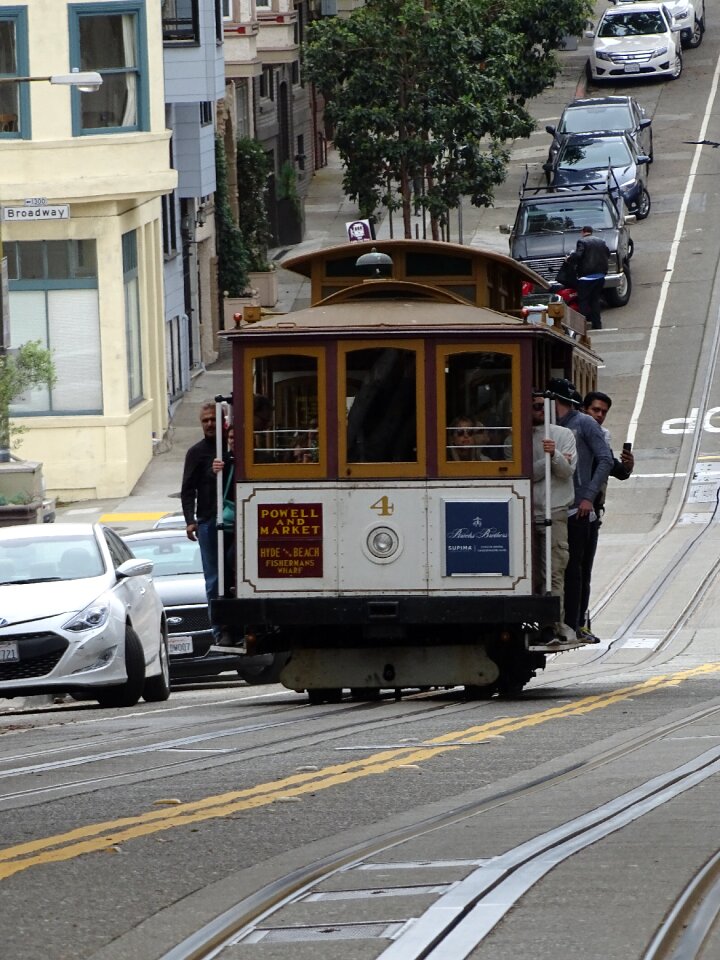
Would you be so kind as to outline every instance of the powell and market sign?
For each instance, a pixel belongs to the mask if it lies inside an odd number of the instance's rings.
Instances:
[[[49,205],[46,198],[27,198],[22,206],[6,206],[2,208],[2,220],[8,222],[15,222],[41,220],[65,220],[70,219],[70,209],[69,204]]]

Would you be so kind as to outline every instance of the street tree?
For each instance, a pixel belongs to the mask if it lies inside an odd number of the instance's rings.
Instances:
[[[411,237],[411,213],[423,208],[430,214],[433,238],[437,238],[450,210],[458,207],[464,195],[477,207],[491,204],[495,187],[504,179],[509,154],[506,144],[512,139],[529,135],[535,125],[525,103],[552,82],[559,68],[555,52],[564,35],[581,33],[589,9],[587,0],[570,0],[549,6],[541,0],[370,0],[348,19],[330,18],[311,23],[304,52],[306,73],[326,97],[326,116],[333,129],[333,138],[344,164],[344,192],[358,204],[362,217],[370,217],[379,206],[402,210],[405,237]]]

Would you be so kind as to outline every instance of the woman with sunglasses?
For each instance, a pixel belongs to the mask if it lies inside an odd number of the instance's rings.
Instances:
[[[483,424],[477,423],[469,416],[459,416],[454,419],[448,429],[448,459],[455,461],[487,461],[491,458],[482,453],[483,445],[489,441]]]

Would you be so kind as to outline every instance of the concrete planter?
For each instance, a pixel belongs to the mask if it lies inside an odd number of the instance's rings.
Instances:
[[[278,298],[278,282],[276,270],[264,271],[251,272],[248,274],[250,287],[256,295],[261,306],[266,307],[273,307],[277,304]]]
[[[43,522],[43,501],[39,499],[26,504],[17,505],[13,504],[4,505],[0,505],[0,527],[22,524],[35,524]]]

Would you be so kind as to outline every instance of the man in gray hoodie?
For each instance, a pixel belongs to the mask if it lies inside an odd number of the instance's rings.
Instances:
[[[550,493],[551,545],[551,593],[561,599],[560,623],[541,625],[541,639],[551,645],[564,641],[575,640],[576,634],[564,623],[563,608],[564,580],[568,557],[568,532],[567,513],[574,501],[573,476],[577,461],[575,437],[571,431],[552,423],[545,423],[543,391],[532,391],[533,452],[533,520],[535,567],[534,589],[541,594],[545,591],[546,575],[546,498]],[[546,490],[546,463],[549,455],[551,490]]]
[[[586,553],[591,549],[591,522],[596,519],[594,504],[613,467],[613,458],[601,428],[592,417],[580,412],[579,407],[582,401],[573,384],[563,377],[549,380],[547,390],[555,398],[557,423],[571,430],[575,436],[577,452],[577,465],[573,478],[575,497],[568,513],[568,562],[565,573],[564,612],[565,622],[583,643],[588,639],[578,632],[582,624],[582,610],[583,566]]]

